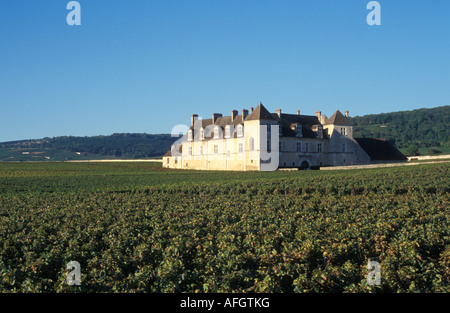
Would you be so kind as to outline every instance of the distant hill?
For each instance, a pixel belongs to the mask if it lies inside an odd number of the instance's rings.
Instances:
[[[427,109],[420,109],[409,111],[405,111],[352,117],[351,121],[354,125],[354,137],[371,138],[385,138],[393,145],[407,155],[428,154],[437,154],[441,152],[450,153],[450,105]]]
[[[82,137],[66,136],[33,140],[25,140],[0,143],[0,161],[9,161],[52,160],[56,161],[67,160],[102,159],[120,158],[121,159],[138,159],[159,157],[165,154],[170,148],[172,144],[177,138],[173,138],[170,134],[149,134],[121,133],[107,136]]]
[[[108,136],[79,137],[67,136],[29,140],[24,140],[0,143],[0,161],[53,161],[107,159],[139,159],[160,157],[166,153],[176,139],[169,134],[116,133]],[[354,138],[383,138],[387,140],[394,146],[407,155],[450,153],[450,106],[443,106],[430,109],[424,109],[350,117],[351,121],[354,125]]]

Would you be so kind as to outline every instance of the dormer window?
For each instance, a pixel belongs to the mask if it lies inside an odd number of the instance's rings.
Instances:
[[[230,138],[231,136],[231,131],[230,127],[231,129],[230,125],[227,125],[225,128],[225,138]]]
[[[241,124],[240,123],[237,127],[237,136],[239,137],[243,137],[244,133],[244,126]]]
[[[192,129],[189,129],[187,137],[188,141],[193,141],[193,133]]]
[[[219,126],[215,126],[214,129],[214,139],[219,139]]]
[[[204,140],[204,128],[201,128],[200,131],[200,140]]]
[[[303,137],[302,128],[301,124],[297,124],[295,128],[296,137]]]
[[[317,129],[317,138],[322,139],[323,139],[323,128],[320,124]]]

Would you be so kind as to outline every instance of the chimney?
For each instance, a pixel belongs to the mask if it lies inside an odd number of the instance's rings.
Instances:
[[[321,115],[321,111],[316,111],[315,113],[316,117],[320,119]]]
[[[244,109],[242,111],[242,120],[243,120],[247,117],[248,113],[248,110]],[[251,109],[253,109],[252,107]]]
[[[276,112],[279,118],[280,116],[281,118],[281,109],[277,109]]]
[[[215,124],[218,118],[223,116],[222,115],[221,113],[213,113],[212,116],[212,123]]]
[[[193,127],[195,122],[198,120],[198,115],[196,114],[192,114],[191,117],[191,127]]]
[[[297,110],[297,115],[300,115],[300,110]]]
[[[238,111],[236,110],[232,110],[231,113],[231,121],[233,122],[236,117],[238,113]]]
[[[252,106],[250,109],[250,113],[252,113],[254,109]]]
[[[347,111],[349,110],[345,111],[345,117],[348,118],[349,118],[349,111]]]

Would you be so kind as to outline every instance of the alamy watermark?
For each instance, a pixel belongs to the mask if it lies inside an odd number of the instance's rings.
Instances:
[[[79,262],[75,261],[71,261],[66,265],[66,269],[71,270],[67,275],[66,278],[66,283],[69,285],[81,285],[81,267]]]
[[[77,1],[71,1],[67,3],[66,9],[71,11],[67,14],[66,21],[69,26],[75,26],[73,25],[80,26],[81,24],[81,4]],[[377,25],[377,26],[381,25],[381,4],[377,1],[370,1],[366,7],[367,10],[371,10],[366,17],[366,21],[368,25],[372,26]]]
[[[371,259],[368,260],[367,268],[369,271],[366,277],[367,283],[370,286],[377,285],[377,286],[381,285],[381,266],[379,262]],[[76,285],[81,285],[81,266],[79,262],[75,261],[71,261],[66,265],[66,269],[71,270],[66,277],[66,283],[71,286]],[[326,259],[325,270],[328,263]]]
[[[373,285],[381,285],[381,267],[380,262],[369,259],[367,266],[367,270],[368,268],[369,272],[367,275],[367,281],[368,285],[372,286]]]
[[[71,1],[67,3],[66,9],[71,11],[67,14],[66,21],[69,26],[72,26],[77,25],[77,26],[81,25],[81,6],[79,2],[77,1]]]
[[[367,4],[366,8],[367,10],[371,10],[367,16],[366,20],[368,25],[372,26],[377,25],[377,26],[381,25],[381,6],[379,2],[377,1],[371,1]]]

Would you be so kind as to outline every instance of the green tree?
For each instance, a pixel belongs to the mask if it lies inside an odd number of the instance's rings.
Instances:
[[[427,152],[428,154],[432,155],[441,154],[442,152],[442,151],[435,147],[430,147]]]
[[[409,145],[407,149],[406,150],[406,154],[409,156],[414,156],[419,155],[419,150],[417,146],[415,145]]]

